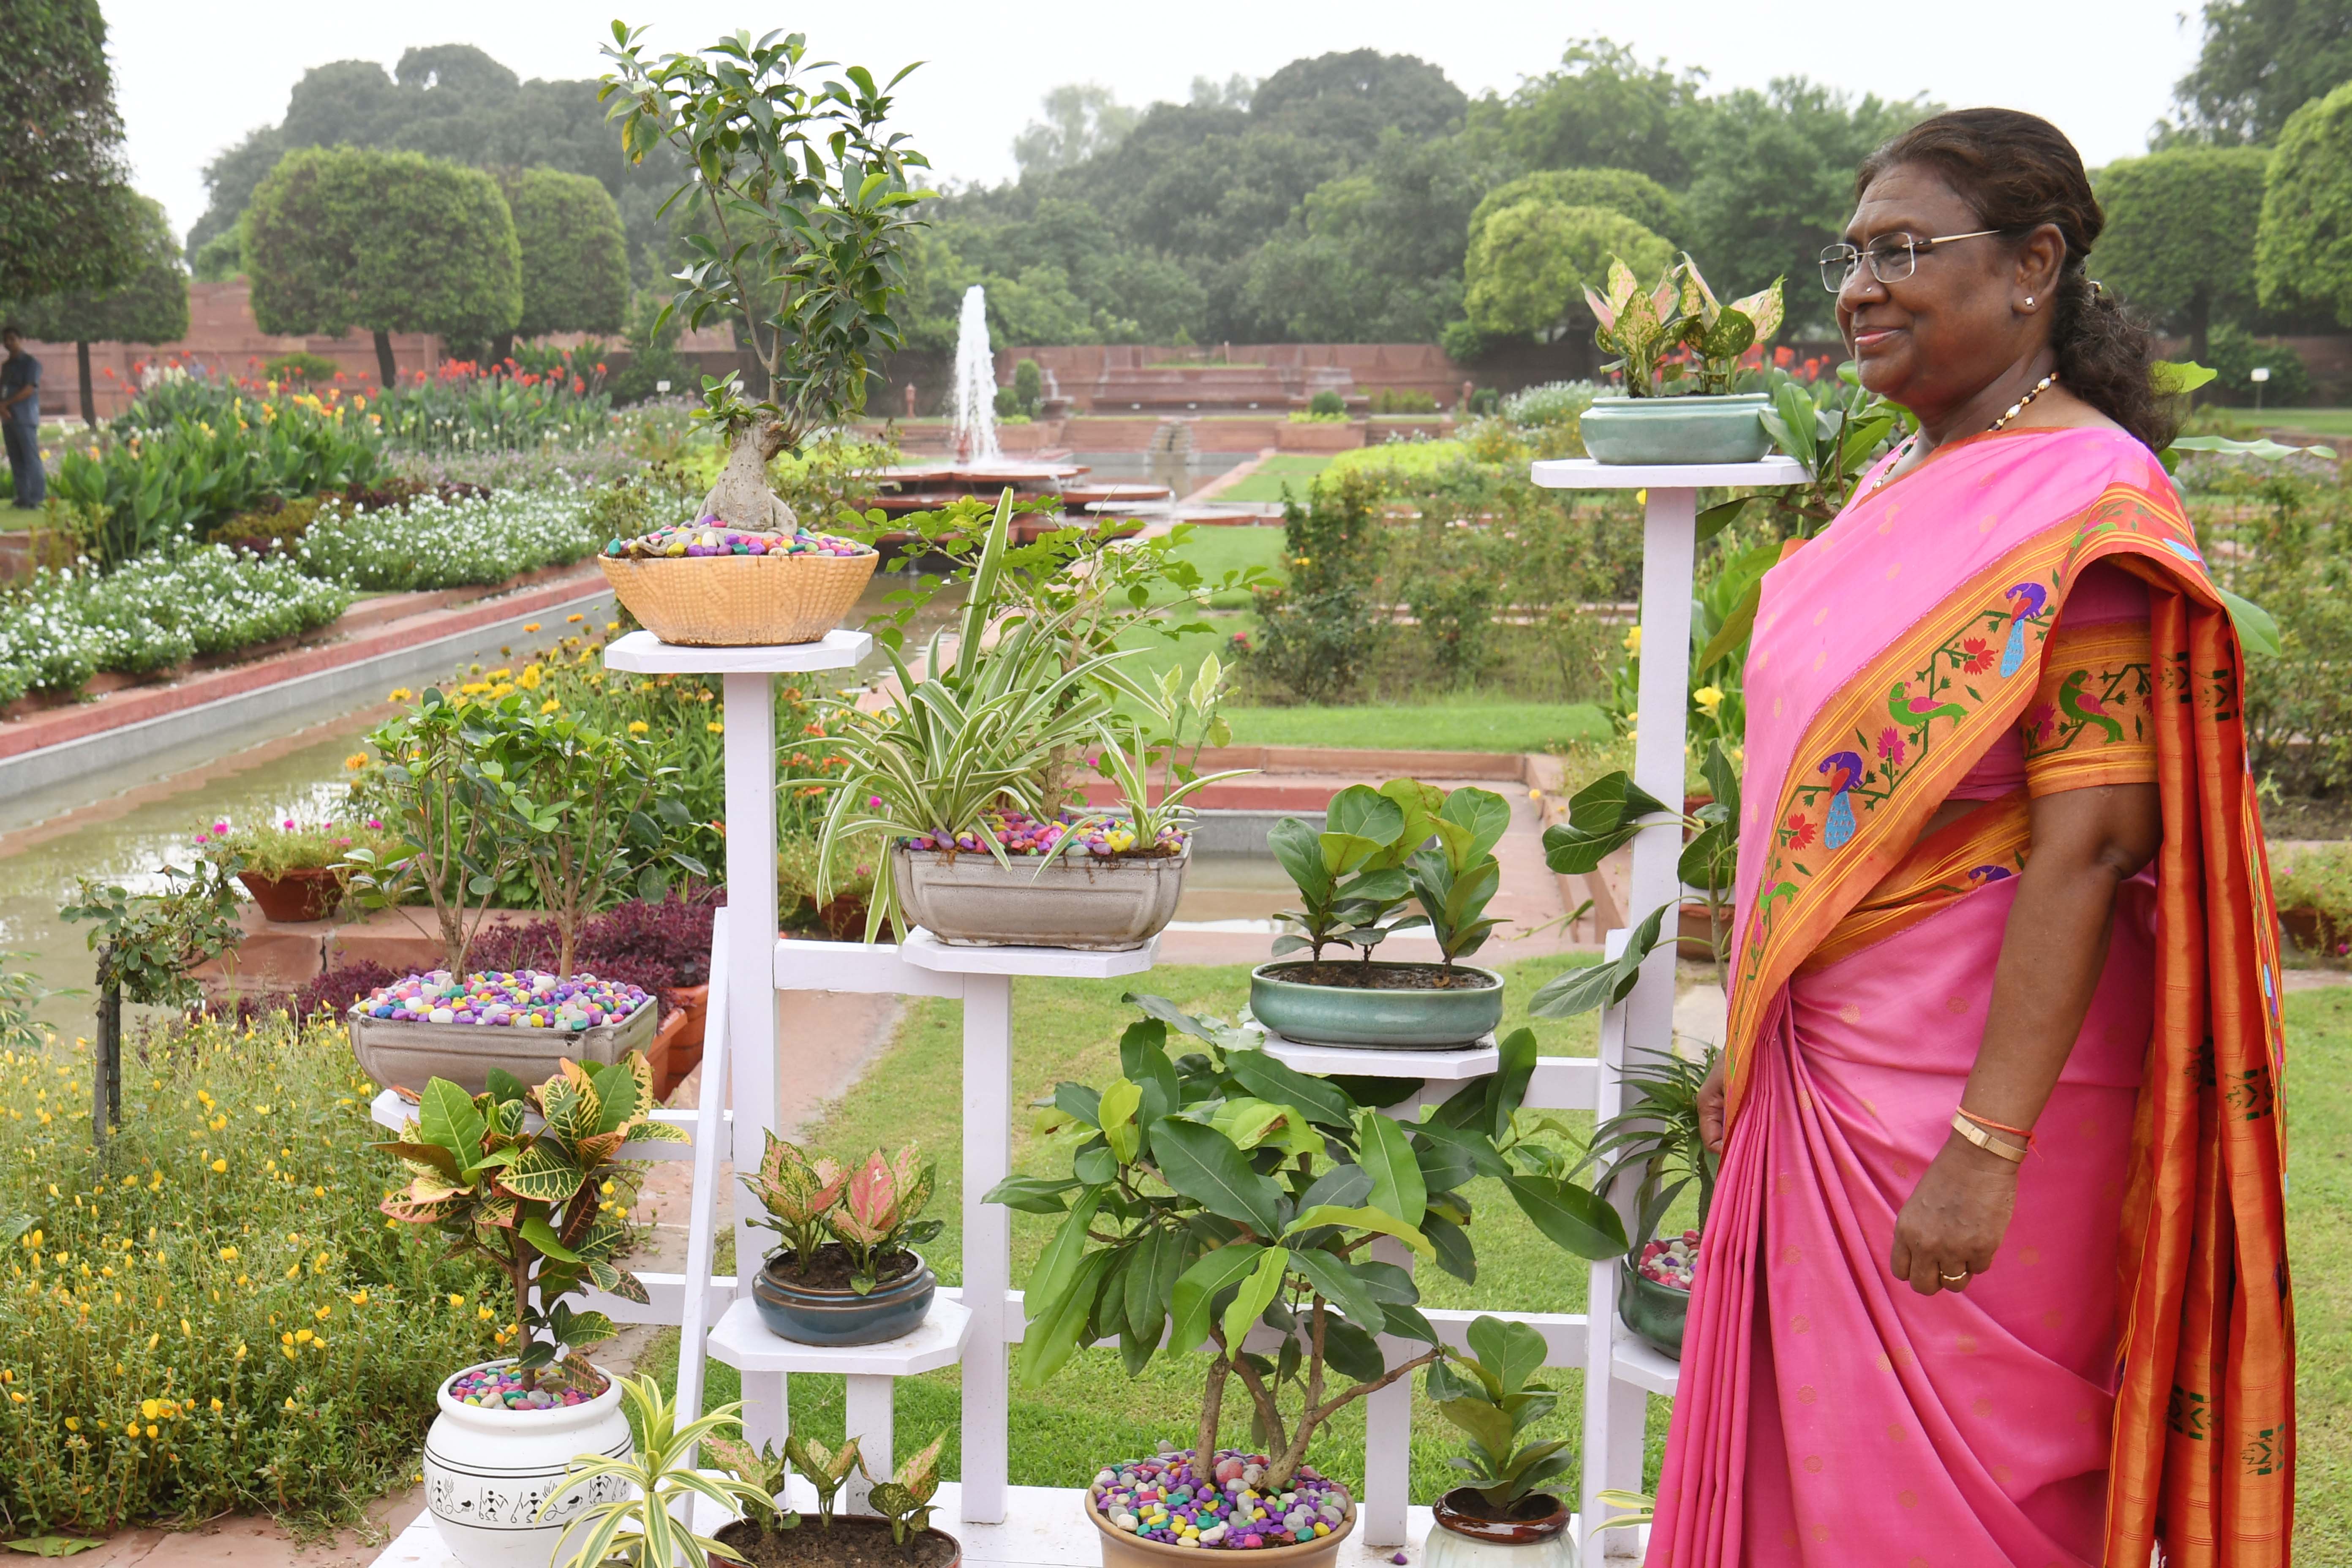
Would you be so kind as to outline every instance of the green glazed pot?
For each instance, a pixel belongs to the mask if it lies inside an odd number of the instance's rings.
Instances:
[[[1758,461],[1770,450],[1771,441],[1759,418],[1769,401],[1764,394],[1597,398],[1580,417],[1580,433],[1589,455],[1603,466],[1739,463]]]
[[[1629,1260],[1622,1260],[1618,1306],[1621,1321],[1639,1338],[1664,1354],[1679,1361],[1691,1294],[1665,1286],[1641,1275]]]
[[[1496,1028],[1503,1011],[1503,978],[1492,971],[1457,964],[1457,973],[1484,981],[1478,985],[1443,990],[1357,988],[1307,984],[1283,974],[1306,966],[1305,961],[1288,960],[1259,966],[1251,976],[1251,1011],[1257,1021],[1276,1035],[1297,1043],[1372,1049],[1426,1049],[1471,1046]],[[1373,964],[1374,969],[1395,969],[1404,965]]]

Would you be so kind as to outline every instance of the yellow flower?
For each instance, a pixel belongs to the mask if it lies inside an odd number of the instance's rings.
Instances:
[[[363,1288],[348,1298],[353,1306],[363,1306],[367,1304],[369,1300],[369,1292]]]
[[[708,731],[715,734],[723,733],[724,727],[722,722],[711,721],[705,724]]]
[[[348,771],[359,771],[366,767],[369,759],[364,752],[350,754],[344,759],[343,767]]]
[[[541,667],[536,663],[526,665],[517,679],[517,683],[525,689],[535,690],[541,683],[543,677]]]
[[[410,689],[400,687],[393,689],[387,696],[387,701],[395,702],[406,702],[414,700],[414,693]]]
[[[64,1423],[69,1431],[79,1431],[79,1423],[78,1417],[68,1416]]]
[[[1726,694],[1713,685],[1700,688],[1693,695],[1693,699],[1706,715],[1711,718],[1716,716]]]
[[[224,1158],[215,1158],[211,1163],[211,1169],[216,1173],[224,1173],[227,1168],[227,1163]]]
[[[567,624],[579,624],[584,620],[584,616],[580,613],[572,613],[567,616]]]
[[[295,1400],[290,1395],[284,1399],[283,1407],[286,1411],[292,1412],[298,1409]]]
[[[541,629],[540,623],[528,623],[522,629],[527,633],[535,633]]]
[[[620,623],[615,619],[605,624],[605,631],[614,632],[620,630]]]
[[[237,1248],[232,1246],[220,1248],[219,1255],[221,1259],[226,1261],[233,1261],[239,1256]]]
[[[224,1403],[215,1395],[210,1401],[210,1408],[215,1413],[220,1413],[224,1408]]]
[[[559,700],[551,698],[541,703],[540,712],[543,715],[552,713],[560,710],[562,704]]]
[[[645,721],[633,721],[626,727],[628,733],[632,735],[643,735],[648,732],[650,727]]]
[[[449,1306],[453,1309],[462,1309],[466,1304],[466,1297],[461,1294],[451,1293],[448,1298]]]
[[[1622,642],[1623,648],[1630,655],[1639,657],[1641,651],[1642,629],[1638,624],[1629,628]]]

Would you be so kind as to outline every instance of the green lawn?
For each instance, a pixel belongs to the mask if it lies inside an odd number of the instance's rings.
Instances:
[[[1284,531],[1278,527],[1259,526],[1196,525],[1175,553],[1196,567],[1213,584],[1228,573],[1259,566],[1270,570],[1278,578],[1287,578],[1284,559]],[[1250,594],[1244,589],[1212,595],[1210,605],[1220,609],[1246,609],[1253,604]]]
[[[1468,698],[1412,706],[1231,708],[1226,710],[1236,744],[1511,752],[1540,752],[1554,742],[1606,739],[1611,728],[1599,709],[1591,705],[1528,702]]]
[[[2352,986],[2291,994],[2284,1001],[2288,1036],[2289,1247],[2294,1281],[2298,1356],[2298,1464],[2296,1557],[2307,1563],[2352,1563]]]
[[[1196,1357],[1160,1355],[1138,1379],[1128,1378],[1114,1350],[1084,1352],[1041,1391],[1013,1390],[1011,1480],[1019,1485],[1083,1486],[1105,1460],[1146,1453],[1161,1438],[1181,1441],[1190,1431],[1202,1367]],[[929,1000],[911,1005],[894,1044],[808,1140],[813,1146],[840,1157],[918,1137],[939,1160],[939,1192],[932,1212],[948,1228],[924,1253],[945,1281],[960,1279],[961,1005]],[[1234,1015],[1247,996],[1244,966],[1162,969],[1138,982],[1015,982],[1015,1097],[1024,1103],[1047,1096],[1063,1079],[1099,1084],[1117,1075],[1117,1035],[1139,1015],[1118,1000],[1122,991],[1147,985],[1193,1011]],[[1475,1289],[1432,1269],[1422,1282],[1431,1305],[1576,1312],[1585,1302],[1584,1265],[1542,1239],[1497,1188],[1481,1182],[1468,1193],[1477,1213],[1481,1278]],[[945,1474],[958,1474],[960,1384],[952,1369],[905,1382],[896,1408],[900,1447],[908,1452],[946,1429]],[[1448,1427],[1417,1394],[1413,1436],[1413,1499],[1424,1502],[1453,1483],[1444,1459],[1456,1449]],[[791,1385],[797,1414],[830,1441],[843,1429],[840,1379],[801,1375]],[[1359,1405],[1318,1445],[1317,1465],[1360,1486],[1364,1426]],[[1506,1028],[1524,1023],[1523,1002],[1546,979],[1581,959],[1547,958],[1503,963],[1514,1002]],[[1534,1024],[1547,1054],[1591,1055],[1595,1026],[1591,1018]],[[1018,1287],[1054,1226],[1051,1217],[1013,1215],[1013,1279]],[[1050,1153],[1016,1121],[1014,1168],[1028,1174],[1048,1172]],[[675,1333],[657,1342],[644,1364],[670,1383],[675,1377]],[[709,1401],[736,1398],[740,1384],[731,1368],[709,1363]],[[1651,1469],[1664,1438],[1664,1405],[1652,1402]],[[1571,1400],[1548,1426],[1568,1437],[1578,1430]],[[1234,1413],[1226,1440],[1245,1441],[1247,1415]],[[1553,1376],[1572,1391],[1579,1374],[1563,1370]]]
[[[43,512],[17,508],[11,500],[0,502],[0,531],[26,531],[42,525]]]
[[[1283,502],[1286,487],[1291,497],[1303,500],[1310,482],[1331,462],[1328,455],[1279,454],[1261,459],[1255,470],[1234,485],[1220,493],[1213,500],[1240,502]]]
[[[2297,429],[2319,435],[2336,436],[2352,436],[2352,407],[2326,407],[2323,408],[2282,408],[2255,411],[2242,408],[2230,410],[2231,416],[2249,420],[2264,427]]]

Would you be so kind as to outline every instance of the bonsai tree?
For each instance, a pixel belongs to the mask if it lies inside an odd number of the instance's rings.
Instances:
[[[559,1361],[585,1385],[593,1373],[577,1352],[618,1331],[604,1312],[576,1310],[566,1299],[589,1285],[639,1303],[647,1300],[643,1285],[616,1261],[628,1247],[625,1218],[604,1198],[635,1190],[635,1175],[615,1155],[629,1141],[686,1142],[684,1131],[650,1118],[655,1100],[650,1066],[634,1050],[609,1067],[562,1060],[559,1073],[531,1090],[500,1069],[490,1069],[487,1091],[475,1097],[445,1079],[431,1079],[398,1140],[371,1145],[400,1159],[412,1179],[379,1207],[395,1222],[431,1226],[451,1238],[451,1253],[487,1257],[507,1278],[513,1294],[519,1364],[526,1389],[536,1388],[539,1371]],[[542,1121],[535,1131],[526,1125],[534,1112]]]
[[[650,56],[641,42],[645,32],[616,22],[599,94],[619,126],[623,153],[634,164],[664,142],[677,151],[689,174],[665,205],[685,201],[707,226],[687,236],[696,253],[655,331],[676,310],[697,328],[714,316],[732,318],[767,379],[759,402],[746,402],[735,377],[706,378],[704,416],[725,431],[730,455],[704,508],[735,528],[791,529],[798,520],[767,483],[767,461],[863,409],[873,356],[904,346],[891,301],[904,291],[915,204],[932,194],[909,183],[928,160],[883,126],[908,66],[881,88],[862,66],[817,79],[803,34],[732,35],[698,52]]]
[[[1470,1437],[1471,1454],[1449,1458],[1447,1463],[1471,1477],[1469,1487],[1483,1500],[1488,1519],[1502,1521],[1517,1517],[1524,1500],[1541,1485],[1568,1472],[1574,1465],[1568,1438],[1557,1438],[1520,1444],[1519,1434],[1553,1413],[1559,1397],[1549,1386],[1530,1381],[1543,1367],[1547,1352],[1542,1333],[1528,1325],[1484,1315],[1474,1321],[1465,1335],[1471,1353],[1448,1349],[1427,1368],[1424,1390],[1444,1417]]]
[[[895,1258],[940,1234],[942,1221],[919,1219],[935,1185],[936,1162],[921,1161],[919,1144],[910,1143],[887,1159],[878,1148],[855,1171],[845,1170],[827,1157],[811,1162],[801,1149],[772,1132],[758,1173],[740,1178],[767,1212],[750,1222],[777,1230],[790,1245],[774,1256],[793,1258],[792,1273],[807,1274],[828,1238],[846,1252],[851,1268],[851,1288],[860,1295],[871,1292]]]
[[[1539,1232],[1570,1253],[1597,1259],[1622,1253],[1626,1239],[1614,1211],[1563,1177],[1565,1157],[1519,1125],[1519,1106],[1536,1062],[1535,1037],[1522,1028],[1500,1044],[1501,1070],[1466,1085],[1419,1122],[1393,1121],[1339,1081],[1304,1075],[1258,1048],[1252,1034],[1186,1015],[1162,998],[1129,996],[1150,1016],[1123,1034],[1120,1076],[1105,1087],[1057,1084],[1048,1121],[1067,1133],[1068,1175],[1007,1178],[986,1200],[1064,1217],[1025,1284],[1027,1327],[1014,1366],[1025,1387],[1039,1387],[1097,1337],[1116,1336],[1130,1376],[1160,1353],[1208,1352],[1196,1426],[1196,1463],[1213,1457],[1229,1389],[1237,1380],[1269,1458],[1264,1486],[1278,1491],[1297,1473],[1318,1432],[1346,1407],[1444,1355],[1409,1270],[1365,1255],[1383,1237],[1466,1281],[1476,1276],[1465,1185],[1479,1174],[1498,1179]],[[1391,1366],[1377,1338],[1382,1333],[1428,1347]],[[1168,1050],[1171,1027],[1188,1037],[1181,1058]]]

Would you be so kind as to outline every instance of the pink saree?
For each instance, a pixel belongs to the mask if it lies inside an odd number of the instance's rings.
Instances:
[[[1888,1564],[1902,1568],[2141,1568],[2159,1544],[2165,1563],[2284,1563],[2292,1516],[2292,1321],[2283,1245],[2274,924],[2236,711],[2237,643],[2168,477],[2141,445],[2114,432],[2033,430],[1969,439],[1859,500],[1767,576],[1747,677],[1748,727],[1729,1033],[1730,1136],[1696,1283],[1648,1562],[1655,1568]],[[2017,733],[2034,793],[2130,776],[2158,783],[2167,833],[2156,864],[2123,891],[2103,980],[2021,1176],[2016,1215],[1993,1267],[1961,1293],[1922,1297],[1887,1274],[1894,1220],[1945,1137],[1984,1027],[1993,967],[2031,841],[2022,787],[1922,839],[1927,817]],[[2125,628],[2057,625],[2087,568],[2103,560],[2147,585],[2147,621]]]

